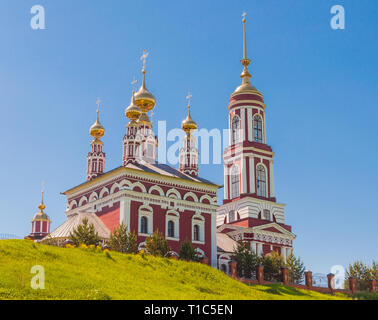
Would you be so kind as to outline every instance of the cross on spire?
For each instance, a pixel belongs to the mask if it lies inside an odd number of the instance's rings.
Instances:
[[[137,82],[136,78],[135,77],[134,75],[133,82],[132,80],[131,84],[133,88],[133,91],[135,91],[135,85]]]
[[[186,97],[186,98],[188,101],[188,108],[190,109],[192,95],[189,91],[188,94]]]
[[[41,190],[42,198],[41,202],[43,205],[43,199],[45,188],[45,183],[43,180],[41,183]]]
[[[140,59],[141,60],[143,61],[143,70],[145,69],[146,65],[146,60],[149,54],[144,48],[143,53],[143,54]]]

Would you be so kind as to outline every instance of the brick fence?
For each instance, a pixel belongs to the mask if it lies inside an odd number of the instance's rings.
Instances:
[[[349,280],[349,286],[350,290],[340,289],[335,289],[334,274],[331,273],[327,275],[328,281],[328,288],[321,287],[317,287],[313,286],[312,277],[312,271],[305,271],[305,285],[293,284],[289,284],[288,269],[285,267],[281,269],[281,282],[283,285],[295,288],[311,290],[323,293],[329,293],[333,294],[337,292],[345,293],[354,295],[356,292],[356,278],[350,277]],[[244,283],[249,284],[277,284],[277,282],[269,282],[264,280],[264,269],[263,265],[258,265],[256,269],[256,280],[240,278],[237,275],[236,261],[230,261],[229,264],[230,276],[235,279]],[[369,287],[369,291],[376,294],[376,280],[372,279],[374,280],[370,280]]]

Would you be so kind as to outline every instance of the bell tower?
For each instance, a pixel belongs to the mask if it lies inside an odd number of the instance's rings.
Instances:
[[[251,218],[273,221],[284,223],[284,205],[276,203],[273,174],[273,160],[274,154],[272,148],[267,144],[266,131],[266,107],[263,94],[251,84],[251,75],[248,69],[251,62],[247,55],[246,22],[246,14],[243,13],[243,57],[241,61],[243,68],[241,75],[242,82],[231,95],[228,107],[228,115],[230,132],[229,139],[229,146],[225,150],[223,155],[224,165],[224,201],[218,212],[218,225],[232,221],[241,220]]]
[[[187,97],[188,101],[188,115],[186,119],[182,123],[182,128],[186,135],[184,138],[184,144],[180,151],[180,171],[187,174],[194,176],[198,176],[198,150],[195,144],[195,138],[192,133],[197,129],[197,124],[192,118],[190,112],[191,107],[190,102],[192,96],[190,93]]]
[[[99,139],[105,134],[105,130],[99,120],[99,109],[101,101],[99,98],[96,103],[97,103],[97,118],[95,123],[91,126],[90,131],[90,135],[95,139],[91,143],[91,150],[88,154],[87,159],[87,181],[91,180],[104,173],[105,167],[105,163],[106,157],[103,151],[103,142]]]

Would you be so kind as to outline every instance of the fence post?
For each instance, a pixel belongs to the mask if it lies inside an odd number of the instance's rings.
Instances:
[[[308,270],[306,270],[305,273],[305,284],[308,289],[311,289],[312,287],[312,272]]]
[[[376,293],[376,281],[375,279],[371,279],[369,282],[369,284],[370,292],[375,293]]]
[[[231,277],[236,279],[237,277],[237,265],[236,261],[230,261],[229,264],[229,272]]]
[[[354,295],[356,291],[356,278],[353,277],[349,277],[349,287],[352,293],[352,295]]]
[[[262,265],[258,265],[256,271],[256,276],[259,284],[262,284],[264,281],[264,266]]]
[[[287,286],[289,285],[288,272],[289,271],[287,267],[282,267],[281,269],[282,279],[283,285]]]
[[[333,295],[335,286],[334,281],[334,274],[330,273],[327,275],[328,281],[328,288],[330,289],[331,295],[332,293]]]

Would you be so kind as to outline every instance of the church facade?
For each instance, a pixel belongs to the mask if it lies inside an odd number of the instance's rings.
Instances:
[[[251,60],[247,59],[245,20],[245,16],[243,20],[244,52],[241,62],[243,66],[242,83],[231,95],[228,107],[228,115],[230,132],[229,143],[223,154],[224,166],[224,198],[222,206],[218,205],[217,192],[221,186],[200,177],[198,165],[199,157],[193,132],[198,128],[190,113],[190,96],[188,107],[188,114],[181,126],[186,135],[179,155],[180,163],[178,169],[157,162],[157,139],[154,134],[149,114],[155,107],[156,103],[155,97],[147,90],[145,60],[148,54],[143,55],[142,84],[138,92],[132,92],[130,104],[125,111],[127,121],[125,133],[122,143],[123,153],[120,167],[105,172],[106,156],[101,138],[105,135],[105,129],[100,122],[99,115],[100,100],[98,101],[97,118],[89,131],[93,138],[87,158],[86,182],[62,192],[66,197],[66,211],[67,221],[48,236],[58,239],[67,239],[70,233],[80,222],[81,217],[88,216],[101,232],[101,237],[107,239],[112,231],[122,222],[137,234],[139,250],[144,248],[146,239],[157,229],[165,235],[173,254],[178,255],[180,246],[184,240],[190,240],[200,256],[208,258],[212,266],[227,271],[234,250],[239,240],[249,242],[253,251],[260,255],[275,251],[286,257],[291,253],[295,237],[290,226],[285,223],[285,205],[278,202],[275,196],[273,170],[274,150],[267,144],[266,133],[266,108],[263,95],[250,82],[251,75],[248,69]]]

